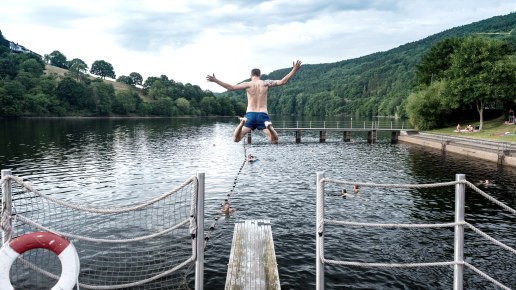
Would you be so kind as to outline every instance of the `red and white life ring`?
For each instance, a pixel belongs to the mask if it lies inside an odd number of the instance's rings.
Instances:
[[[11,266],[18,256],[27,251],[38,248],[42,248],[47,249],[58,255],[61,263],[62,269],[60,278],[57,283],[51,290],[71,290],[76,285],[80,267],[79,258],[74,246],[68,241],[62,237],[52,233],[46,232],[35,232],[27,234],[21,236],[4,245],[0,251],[0,289],[14,289],[10,281],[9,274]]]

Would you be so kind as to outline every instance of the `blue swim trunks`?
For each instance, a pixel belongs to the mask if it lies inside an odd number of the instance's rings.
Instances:
[[[244,117],[247,119],[244,125],[244,126],[249,128],[253,130],[258,129],[258,130],[262,130],[266,128],[264,123],[267,121],[271,121],[267,113],[259,112],[247,112]]]

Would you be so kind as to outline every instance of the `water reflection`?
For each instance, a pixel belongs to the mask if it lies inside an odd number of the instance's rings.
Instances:
[[[230,140],[237,119],[65,119],[0,121],[0,166],[33,181],[40,190],[69,199],[79,198],[103,205],[136,201],[169,190],[197,172],[206,172],[206,226],[210,225],[215,217],[220,217],[220,204],[231,190],[246,152],[256,155],[260,161],[244,166],[230,200],[235,212],[220,219],[206,250],[206,289],[223,289],[235,219],[271,219],[281,283],[284,289],[313,289],[315,285],[315,173],[322,171],[329,177],[361,182],[404,183],[427,183],[455,180],[455,173],[463,173],[472,181],[487,179],[494,180],[496,184],[484,190],[515,208],[516,170],[477,160],[404,144],[390,145],[390,134],[380,135],[378,144],[367,144],[365,134],[352,134],[352,142],[343,143],[341,134],[328,133],[326,143],[319,143],[318,132],[303,134],[301,144],[296,144],[292,133],[280,133],[280,145],[273,146],[259,133],[253,133],[253,144],[245,146]],[[341,186],[328,189],[336,194],[327,196],[327,211],[329,216],[359,221],[384,222],[388,221],[418,223],[453,221],[454,188],[401,190],[361,188],[359,194],[352,194],[352,187],[347,187],[348,198],[340,198]],[[337,258],[379,262],[391,260],[397,262],[451,260],[453,256],[451,245],[453,233],[449,230],[396,230],[368,231],[358,228],[346,229],[333,226],[328,235],[328,255]],[[398,269],[386,270],[327,266],[326,285],[329,289],[347,288],[360,289],[451,289],[453,273],[450,268]],[[514,247],[516,220],[477,194],[467,192],[466,218],[483,230]],[[515,268],[516,260],[508,253],[492,254],[494,249],[483,239],[467,232],[467,256],[478,268],[486,269],[509,286],[516,286]],[[465,284],[474,289],[491,288],[490,284],[467,271]]]

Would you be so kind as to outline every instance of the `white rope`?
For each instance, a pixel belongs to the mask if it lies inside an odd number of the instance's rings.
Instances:
[[[445,182],[428,184],[392,184],[370,183],[366,183],[346,181],[331,179],[324,178],[321,182],[329,182],[337,184],[350,185],[357,185],[365,187],[382,188],[433,188],[450,186],[460,184],[464,184],[466,185],[487,199],[501,207],[507,211],[516,214],[516,210],[512,208],[497,200],[480,189],[470,182],[466,180]]]
[[[325,224],[341,225],[358,226],[369,227],[392,228],[436,228],[453,227],[457,225],[465,225],[465,222],[444,223],[434,224],[393,224],[371,223],[362,223],[356,222],[340,221],[324,219]]]
[[[191,257],[175,267],[156,275],[146,279],[126,284],[116,285],[105,285],[107,286],[99,285],[92,285],[80,283],[78,285],[86,289],[119,289],[137,286],[150,282],[168,275],[180,269],[190,263],[196,260]],[[41,268],[24,259],[21,256],[16,259],[29,268],[42,274],[55,280],[58,280],[60,277]]]
[[[516,214],[516,210],[508,206],[492,197],[480,189],[470,182],[466,180],[463,181],[463,182],[476,192],[478,193],[490,201],[501,207],[506,210],[512,213],[512,214]]]
[[[357,185],[365,187],[369,187],[378,188],[380,187],[385,188],[433,188],[450,186],[463,183],[465,182],[461,181],[454,181],[437,183],[425,184],[393,184],[371,183],[365,183],[348,181],[344,181],[332,179],[324,178],[322,181],[330,183],[342,184],[347,185]]]
[[[31,226],[41,230],[49,232],[71,239],[93,242],[104,243],[127,243],[141,241],[151,239],[168,233],[183,226],[190,221],[187,219],[177,224],[162,231],[148,235],[129,239],[112,239],[114,240],[106,239],[99,239],[91,237],[83,236],[72,234],[60,232],[61,231],[52,230],[33,221],[23,215],[17,214],[17,218],[21,221]]]
[[[151,277],[146,279],[135,282],[125,284],[115,285],[100,286],[84,284],[80,283],[80,286],[87,289],[120,289],[138,286],[145,284],[166,276],[182,268],[190,263],[194,262],[194,258],[189,258],[182,263],[173,268]]]
[[[493,243],[513,253],[514,254],[516,254],[516,249],[513,248],[501,242],[500,242],[494,238],[483,232],[479,229],[475,227],[469,223],[466,222],[466,225],[475,232],[480,235],[487,239]]]
[[[499,287],[503,289],[510,290],[512,289],[508,287],[507,287],[483,272],[472,265],[466,262],[463,263],[463,264],[478,274]]]
[[[457,264],[454,262],[441,262],[419,263],[374,263],[356,262],[352,262],[333,260],[329,259],[321,258],[322,262],[327,264],[340,265],[350,266],[365,267],[391,268],[406,268],[425,267],[448,266]]]
[[[49,196],[40,192],[36,189],[33,186],[30,182],[24,182],[22,178],[16,176],[8,175],[1,179],[0,182],[2,184],[8,179],[15,182],[27,190],[47,200],[65,207],[87,212],[101,214],[108,214],[121,213],[139,210],[160,201],[177,192],[196,180],[195,176],[188,179],[175,189],[171,191],[162,194],[154,198],[148,200],[141,203],[126,207],[120,208],[113,208],[109,209],[101,208],[92,208],[90,204],[84,205],[66,202],[62,200]]]

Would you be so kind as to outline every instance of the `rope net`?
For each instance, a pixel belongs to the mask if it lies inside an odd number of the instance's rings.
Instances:
[[[188,276],[190,267],[195,259],[195,247],[192,237],[196,232],[195,220],[197,196],[197,179],[192,177],[173,190],[135,204],[125,205],[96,206],[84,201],[80,204],[40,193],[29,182],[24,182],[19,178],[11,176],[12,184],[12,239],[30,232],[41,231],[51,231],[67,238],[74,244],[80,259],[80,268],[79,283],[80,289],[189,289],[188,285],[192,284],[193,278]],[[57,256],[46,249],[36,249],[24,253],[13,265],[10,274],[12,284],[18,289],[48,289],[56,283],[61,271],[61,265]],[[8,230],[2,223],[4,231]]]

